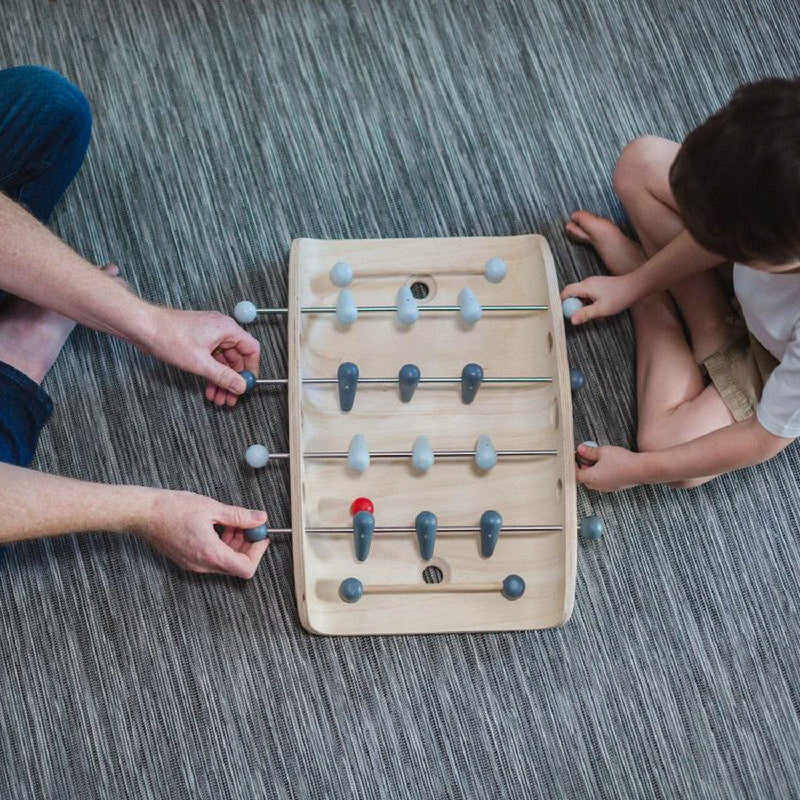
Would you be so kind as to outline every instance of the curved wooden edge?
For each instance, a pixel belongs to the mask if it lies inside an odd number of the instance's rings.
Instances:
[[[305,534],[305,516],[303,498],[304,459],[297,457],[302,451],[302,396],[300,350],[302,315],[299,310],[300,306],[298,274],[305,243],[315,241],[311,239],[294,239],[291,246],[289,262],[289,272],[287,328],[288,362],[287,366],[290,451],[291,520],[295,590],[299,619],[305,630],[318,635],[346,635],[317,630],[310,624],[305,593],[306,579],[302,554]],[[558,366],[558,388],[562,422],[561,430],[565,550],[564,602],[562,618],[547,627],[559,627],[570,619],[574,605],[577,553],[576,482],[572,456],[574,449],[571,391],[564,319],[560,311],[560,291],[553,257],[546,238],[538,234],[529,234],[518,238],[531,238],[540,249],[545,266]]]
[[[300,355],[300,345],[302,318],[299,299],[299,267],[305,239],[294,239],[291,245],[289,261],[287,332],[288,361],[287,366],[287,401],[289,421],[291,517],[293,566],[296,602],[300,622],[305,629],[313,633],[321,633],[310,626],[305,593],[306,584],[304,562],[302,555],[305,525],[305,516],[303,498],[303,481],[304,459],[298,456],[302,451],[302,428],[301,409],[302,393]]]
[[[539,244],[546,269],[549,299],[554,331],[554,344],[557,355],[558,370],[559,402],[561,409],[561,439],[563,463],[564,500],[565,514],[564,525],[565,547],[565,594],[562,618],[554,627],[565,624],[570,618],[573,610],[575,593],[577,557],[577,524],[576,483],[574,464],[571,455],[574,450],[573,413],[564,317],[561,311],[560,291],[553,256],[546,239],[538,234],[533,234]]]

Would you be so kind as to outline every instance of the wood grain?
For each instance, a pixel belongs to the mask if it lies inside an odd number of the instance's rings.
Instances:
[[[303,625],[312,632],[345,635],[507,630],[550,627],[564,624],[571,614],[575,584],[576,519],[571,402],[563,323],[552,256],[543,236],[331,241],[297,239],[291,247],[289,284],[289,398],[294,567],[298,610]],[[308,533],[306,528],[350,525],[349,505],[356,496],[369,496],[375,504],[376,526],[412,526],[419,510],[434,511],[441,525],[477,525],[483,510],[497,509],[507,525],[561,525],[563,530],[501,537],[493,557],[481,558],[477,533],[439,538],[433,560],[422,562],[414,534],[376,534],[368,561],[357,563],[350,538]],[[329,315],[300,314],[300,306],[335,305],[338,289],[329,281],[329,268],[338,260],[350,261],[356,274],[350,289],[359,305],[393,305],[399,287],[422,279],[431,289],[423,304],[454,305],[460,288],[470,287],[483,304],[548,303],[552,312],[488,312],[470,328],[453,312],[423,314],[414,326],[403,326],[392,313],[363,315],[347,329]],[[357,362],[362,377],[395,376],[403,363],[417,363],[424,376],[455,376],[471,360],[482,365],[486,376],[551,375],[552,384],[481,387],[473,404],[462,405],[458,386],[421,385],[409,405],[400,402],[396,386],[359,386],[352,412],[340,412],[335,385],[300,385],[302,377],[334,377],[341,361]],[[343,460],[303,460],[303,451],[345,451],[356,432],[365,435],[370,450],[410,449],[416,435],[427,435],[434,449],[473,450],[478,434],[490,434],[496,449],[555,449],[559,455],[502,460],[488,473],[479,472],[470,459],[438,461],[427,474],[419,474],[404,460],[375,462],[362,474],[351,472]],[[337,595],[342,579],[353,576],[369,585],[419,586],[420,592],[366,594],[355,604],[345,604]],[[497,586],[512,572],[526,581],[525,595],[512,603],[497,592],[452,591],[456,584]],[[506,280],[494,285],[483,278],[483,264],[492,256],[503,257],[510,265]],[[430,564],[441,568],[448,591],[438,593],[423,582],[422,571]]]

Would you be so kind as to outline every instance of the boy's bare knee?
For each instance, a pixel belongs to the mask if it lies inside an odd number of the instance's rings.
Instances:
[[[631,141],[622,150],[612,174],[612,182],[617,195],[623,200],[633,193],[642,191],[647,176],[655,161],[654,156],[663,141],[656,136],[642,136]]]

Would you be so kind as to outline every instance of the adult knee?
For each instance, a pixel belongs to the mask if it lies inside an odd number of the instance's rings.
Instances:
[[[620,199],[624,201],[635,193],[642,191],[646,180],[655,160],[654,155],[661,140],[654,136],[643,136],[633,140],[626,145],[621,152],[612,174],[612,181],[615,191]]]
[[[78,87],[54,70],[36,65],[26,65],[0,71],[0,88],[13,93],[36,112],[32,114],[37,126],[46,128],[46,136],[81,151],[85,152],[91,136],[92,116],[88,101]]]
[[[53,127],[73,137],[76,144],[83,143],[84,150],[88,145],[91,134],[92,116],[89,102],[79,88],[57,72],[43,67],[31,67],[35,72],[33,79],[38,84],[42,102],[46,104],[48,117],[52,120]]]

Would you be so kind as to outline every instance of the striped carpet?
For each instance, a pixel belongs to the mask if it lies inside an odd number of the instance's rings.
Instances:
[[[288,545],[276,543],[251,584],[185,574],[136,541],[112,533],[12,547],[0,580],[1,797],[8,798],[643,798],[762,799],[800,797],[798,449],[793,447],[773,461],[685,494],[651,487],[613,495],[579,494],[578,513],[601,513],[610,531],[602,544],[580,545],[575,614],[563,630],[510,634],[329,640],[304,634],[295,617]],[[570,211],[581,206],[620,217],[608,176],[623,143],[645,132],[681,139],[745,80],[798,73],[799,6],[789,0],[618,0],[347,1],[229,0],[223,3],[4,0],[0,5],[0,66],[37,62],[58,69],[84,89],[95,113],[95,136],[86,165],[56,216],[55,229],[88,258],[118,262],[126,279],[148,299],[180,307],[229,309],[241,297],[283,302],[288,250],[292,237],[340,238],[544,233],[549,239],[564,283],[599,270],[593,254],[566,242],[560,230]],[[100,334],[78,331],[45,384],[58,403],[35,466],[78,478],[184,488],[267,509],[276,525],[288,524],[288,474],[280,467],[254,475],[240,466],[242,449],[254,439],[287,448],[286,396],[269,392],[231,413],[204,406],[197,383]],[[576,436],[624,444],[633,442],[633,340],[629,320],[625,316],[569,336],[570,359],[584,368],[591,386],[575,399]],[[282,375],[286,353],[282,323],[261,325],[264,375]]]

